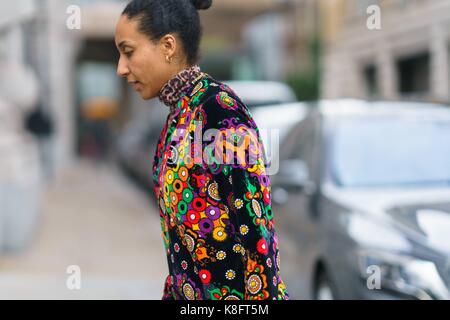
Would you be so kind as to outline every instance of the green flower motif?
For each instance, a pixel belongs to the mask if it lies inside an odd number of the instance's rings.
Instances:
[[[213,289],[209,290],[209,292],[211,300],[243,300],[244,296],[243,293],[240,292],[227,286],[220,287],[222,288],[213,287]]]
[[[216,99],[217,101],[223,108],[233,110],[237,109],[238,106],[236,100],[229,96],[227,92],[223,92],[223,91],[218,94],[217,93]]]
[[[200,85],[202,87],[191,97],[190,102],[191,105],[198,105],[200,101],[200,99],[205,93],[209,87],[210,85],[207,79],[203,79]]]

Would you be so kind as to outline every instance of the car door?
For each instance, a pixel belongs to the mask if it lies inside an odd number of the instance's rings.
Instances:
[[[313,262],[317,254],[317,230],[315,209],[314,205],[315,189],[314,184],[317,185],[316,177],[318,170],[317,162],[318,142],[318,123],[313,116],[307,118],[292,129],[282,144],[280,152],[280,176],[287,175],[295,176],[296,165],[303,164],[309,173],[309,184],[301,189],[295,185],[288,185],[275,182],[274,195],[275,199],[280,198],[277,202],[277,213],[279,226],[282,230],[283,236],[287,245],[284,255],[285,261],[284,265],[289,264],[286,268],[287,278],[291,286],[291,295],[296,299],[311,299],[311,275],[313,271]],[[285,168],[292,165],[292,168]]]

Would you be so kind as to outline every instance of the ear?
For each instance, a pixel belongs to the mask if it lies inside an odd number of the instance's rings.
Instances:
[[[159,43],[161,48],[164,55],[164,56],[173,57],[176,51],[177,47],[177,40],[175,36],[171,34],[166,34],[160,39]]]

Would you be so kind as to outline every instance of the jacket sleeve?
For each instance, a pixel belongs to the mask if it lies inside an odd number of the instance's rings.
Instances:
[[[236,298],[248,300],[279,299],[286,299],[285,287],[280,276],[278,239],[275,231],[271,205],[270,180],[265,171],[264,150],[257,127],[247,109],[231,91],[225,90],[208,99],[203,105],[203,156],[206,178],[207,202],[215,203],[219,207],[224,228],[214,233],[212,241],[216,250],[215,261],[203,265],[200,271],[200,278],[209,280],[205,285],[205,295],[211,299],[223,299]]]

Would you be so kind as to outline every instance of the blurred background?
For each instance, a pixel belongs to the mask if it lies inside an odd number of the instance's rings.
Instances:
[[[248,105],[262,133],[271,172],[273,208],[280,241],[282,275],[292,299],[449,299],[450,277],[450,51],[450,0],[214,0],[212,9],[200,13],[204,29],[200,65],[204,71],[229,84]],[[144,102],[116,73],[118,54],[114,41],[115,24],[127,1],[97,0],[22,0],[0,3],[0,64],[3,75],[0,80],[0,299],[160,299],[168,270],[150,178],[152,160],[168,109],[156,100]],[[81,268],[81,289],[71,290],[75,274],[69,266]]]

